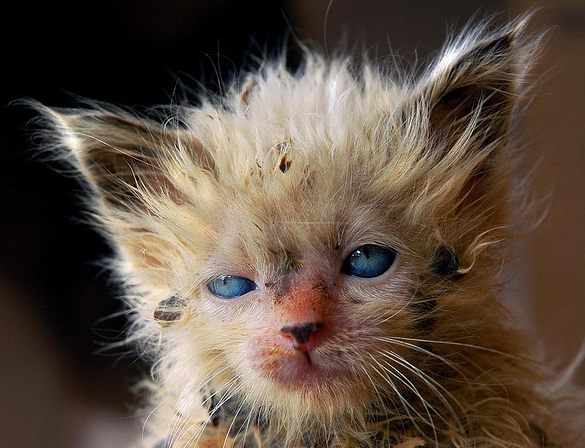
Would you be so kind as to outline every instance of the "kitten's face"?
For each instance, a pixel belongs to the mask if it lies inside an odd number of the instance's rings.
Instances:
[[[412,337],[416,335],[416,316],[421,314],[414,303],[418,302],[412,256],[406,253],[405,230],[384,204],[392,192],[368,192],[363,179],[379,173],[357,173],[361,168],[349,167],[344,171],[357,172],[342,183],[313,174],[336,168],[333,159],[320,166],[319,160],[295,160],[285,173],[277,169],[266,175],[263,185],[272,184],[272,188],[255,191],[252,184],[233,193],[224,214],[217,222],[222,223],[212,253],[201,269],[202,279],[197,297],[198,317],[203,323],[194,327],[198,332],[205,328],[204,343],[209,351],[207,358],[215,372],[218,355],[234,377],[239,379],[249,403],[266,403],[278,396],[285,403],[302,404],[307,409],[330,408],[332,399],[339,406],[354,408],[368,402],[376,392],[388,394],[390,386],[384,378],[394,361],[385,357],[406,355],[403,346],[389,342],[392,337]],[[282,185],[288,177],[296,180]]]
[[[461,366],[482,371],[485,352],[440,354],[443,347],[482,345],[482,331],[496,339],[490,320],[477,317],[496,280],[489,275],[499,262],[490,249],[506,236],[507,167],[502,156],[515,90],[533,48],[514,43],[521,25],[483,40],[476,36],[456,42],[418,84],[395,83],[368,67],[356,78],[345,61],[329,62],[309,57],[304,71],[293,76],[281,66],[269,67],[256,77],[254,87],[229,96],[221,105],[204,102],[199,108],[184,108],[165,125],[115,109],[99,108],[79,112],[44,110],[69,150],[73,165],[89,180],[99,222],[118,249],[119,271],[132,293],[130,300],[137,314],[137,336],[151,342],[160,359],[155,368],[162,387],[176,403],[177,416],[196,415],[203,402],[212,415],[228,407],[235,416],[255,409],[295,436],[318,428],[325,439],[337,431],[358,439],[367,424],[395,418],[427,423],[435,431],[437,418],[449,428],[448,417],[457,422],[451,393],[440,384],[453,376],[456,387],[467,380]]]

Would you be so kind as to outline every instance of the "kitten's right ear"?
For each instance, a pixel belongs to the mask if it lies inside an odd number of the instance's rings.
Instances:
[[[202,168],[212,169],[212,159],[188,129],[160,123],[150,119],[138,117],[117,108],[68,109],[64,110],[49,108],[35,103],[34,106],[49,123],[49,139],[54,145],[67,149],[65,157],[85,178],[107,207],[125,211],[140,210],[145,211],[149,209],[156,198],[167,198],[176,203],[186,202],[177,167],[190,168],[184,164],[193,164],[193,173]]]

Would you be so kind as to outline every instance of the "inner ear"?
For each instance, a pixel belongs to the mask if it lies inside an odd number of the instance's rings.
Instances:
[[[484,42],[479,43],[450,62],[439,62],[432,82],[428,86],[429,121],[432,135],[446,140],[450,146],[466,131],[471,131],[470,135],[482,145],[488,145],[506,134],[510,114],[513,104],[514,79],[516,70],[512,57],[513,50],[511,44],[515,33],[509,33]],[[443,57],[448,61],[450,57]]]
[[[433,135],[442,137],[452,143],[459,138],[469,125],[475,121],[476,131],[482,132],[481,140],[484,145],[489,145],[506,133],[508,122],[508,109],[506,105],[507,95],[503,93],[508,86],[503,85],[501,89],[492,88],[486,89],[476,86],[467,86],[458,88],[445,94],[430,111],[430,125]]]
[[[165,198],[182,205],[187,200],[180,187],[182,178],[177,180],[178,173],[195,172],[200,168],[209,168],[211,161],[207,152],[202,150],[201,145],[191,132],[176,125],[166,124],[143,117],[137,117],[123,111],[79,110],[66,113],[50,110],[49,113],[58,125],[63,143],[69,148],[74,158],[76,166],[107,206],[119,209],[147,211],[157,198]]]
[[[148,191],[154,194],[166,194],[176,202],[180,202],[180,194],[173,186],[160,159],[151,155],[140,146],[125,146],[119,144],[109,149],[102,146],[87,149],[86,153],[79,155],[88,173],[88,177],[106,202],[113,206],[120,207],[126,207],[131,204],[140,206],[143,201],[141,192]]]
[[[431,128],[436,131],[450,126],[465,117],[468,117],[479,102],[481,97],[481,90],[473,86],[465,86],[453,90],[443,95],[431,109],[430,118]]]

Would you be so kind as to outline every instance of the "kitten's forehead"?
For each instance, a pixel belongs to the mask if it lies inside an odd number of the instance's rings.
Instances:
[[[369,91],[346,72],[315,77],[312,83],[302,79],[290,83],[287,97],[279,90],[272,95],[267,84],[261,85],[256,96],[252,95],[248,109],[206,119],[214,141],[207,144],[214,155],[218,179],[225,196],[224,240],[221,246],[254,266],[264,266],[266,270],[285,270],[297,264],[290,260],[316,260],[337,259],[345,249],[375,241],[388,242],[395,235],[392,222],[388,218],[389,205],[382,199],[389,194],[379,187],[381,180],[388,175],[388,157],[396,141],[394,127],[389,125],[396,99],[391,91],[373,81]]]
[[[276,179],[268,179],[266,183],[256,183],[235,192],[225,210],[224,227],[222,231],[222,242],[218,246],[222,252],[218,255],[229,263],[236,261],[235,265],[245,266],[269,279],[277,279],[292,273],[309,270],[316,275],[338,270],[333,267],[341,261],[348,251],[362,244],[381,242],[394,246],[398,244],[398,234],[394,223],[389,219],[384,210],[371,201],[364,200],[359,191],[355,191],[351,183],[342,183],[334,188],[334,183],[320,182],[317,177],[311,187],[301,184],[280,182]],[[289,173],[274,173],[283,177]]]
[[[322,65],[315,60],[313,66],[298,77],[275,69],[257,81],[243,104],[235,95],[226,109],[205,105],[194,114],[192,128],[213,159],[215,176],[224,199],[219,211],[223,241],[218,246],[230,256],[238,255],[242,262],[269,270],[277,266],[291,266],[290,259],[322,258],[328,254],[337,259],[343,251],[376,241],[391,244],[396,240],[396,210],[405,205],[403,190],[412,190],[410,179],[415,154],[421,150],[420,141],[425,141],[425,130],[406,136],[403,127],[403,105],[409,89],[375,73],[364,73],[358,78],[343,63]]]
[[[318,59],[309,61],[303,73],[292,75],[282,66],[269,67],[262,76],[257,76],[250,91],[246,90],[244,102],[237,89],[220,108],[215,104],[207,104],[192,112],[190,127],[197,133],[197,137],[212,154],[220,168],[232,174],[260,167],[266,172],[278,167],[282,168],[280,156],[286,152],[304,164],[330,166],[332,157],[344,164],[352,164],[352,158],[368,151],[368,139],[384,137],[395,132],[388,122],[401,108],[408,87],[393,82],[388,77],[369,71],[357,75],[348,68],[348,62],[343,60],[330,62]]]

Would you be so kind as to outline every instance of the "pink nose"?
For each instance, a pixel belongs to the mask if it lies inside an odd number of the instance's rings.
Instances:
[[[284,337],[293,341],[293,348],[300,351],[308,351],[306,346],[310,341],[312,336],[324,326],[321,322],[311,322],[295,326],[285,326],[281,328],[280,332]]]

